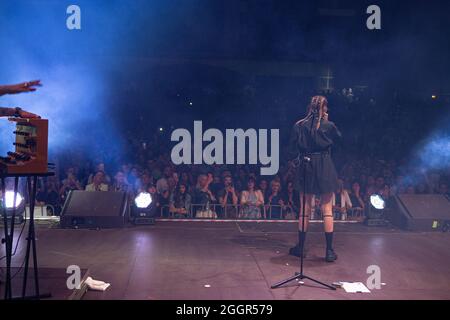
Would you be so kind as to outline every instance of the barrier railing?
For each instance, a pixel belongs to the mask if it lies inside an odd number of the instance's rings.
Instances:
[[[291,220],[297,218],[297,214],[291,206],[271,205],[261,205],[259,206],[234,204],[228,204],[224,206],[216,203],[212,203],[208,204],[191,204],[186,212],[181,214],[175,212],[171,212],[169,204],[160,207],[160,217],[167,218],[196,218],[200,219],[204,218],[211,219],[271,219],[282,219]]]
[[[170,205],[165,205],[160,208],[160,218],[177,218],[200,219],[256,219],[279,220],[294,220],[298,219],[298,209],[293,208],[292,206],[271,205],[251,206],[253,205],[228,204],[224,206],[216,203],[211,203],[207,204],[191,204],[186,212],[182,214],[170,211]],[[355,208],[348,209],[344,219],[338,218],[336,216],[336,220],[350,220],[365,216],[364,215],[364,210]],[[322,220],[322,214],[318,208],[314,208],[310,218],[313,220]]]
[[[46,205],[35,205],[34,210],[34,216],[37,217],[47,217],[56,216],[56,210],[54,206],[49,204],[44,204]],[[27,204],[25,208],[26,212],[26,216],[29,217],[30,215],[30,208],[28,204]]]

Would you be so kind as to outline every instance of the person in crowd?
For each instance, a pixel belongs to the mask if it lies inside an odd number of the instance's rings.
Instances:
[[[193,197],[195,206],[194,210],[195,214],[195,217],[200,218],[216,218],[217,216],[213,204],[217,201],[215,197],[209,188],[211,181],[206,174],[200,174],[197,179],[197,185],[194,191]]]
[[[137,192],[138,193],[142,191],[147,190],[153,183],[151,176],[146,172],[143,172],[141,176],[136,179],[135,189]]]
[[[129,194],[133,193],[132,192],[132,189],[128,183],[126,179],[125,173],[123,171],[119,171],[115,174],[114,178],[114,182],[112,185],[110,190],[113,191],[118,191],[125,192]]]
[[[105,180],[105,173],[102,171],[97,171],[93,177],[92,183],[87,185],[85,189],[87,191],[108,191],[109,189],[109,185],[104,182]]]
[[[181,182],[180,182],[174,192],[171,193],[169,201],[169,207],[170,211],[174,216],[176,218],[181,218],[190,217],[191,197],[187,190],[187,185]]]
[[[107,175],[105,170],[105,166],[104,162],[98,162],[95,168],[95,172],[89,175],[88,179],[87,184],[91,184],[93,182],[93,178],[96,173],[100,171],[102,171],[104,174],[104,182],[109,185],[111,182],[111,178]]]
[[[136,185],[140,176],[139,171],[137,166],[132,166],[134,167],[131,167],[130,171],[127,177],[127,180],[131,187],[132,185],[134,192],[137,192]]]
[[[385,180],[383,176],[378,176],[376,179],[375,183],[375,187],[376,193],[381,194],[385,186],[386,185]]]
[[[247,172],[245,168],[244,167],[240,167],[239,169],[238,167],[238,172],[235,181],[235,188],[239,191],[243,189],[244,189],[245,186],[247,181]]]
[[[175,171],[173,171],[171,177],[171,181],[169,181],[169,189],[173,190],[174,189],[177,187],[180,181],[180,177],[178,173]]]
[[[37,206],[44,206],[47,200],[47,194],[46,189],[42,182],[43,181],[39,181],[36,188],[35,202]]]
[[[181,171],[180,183],[182,183],[186,186],[188,187],[188,190],[192,184],[192,179],[190,175],[187,171],[183,171],[182,173]]]
[[[62,202],[64,202],[69,192],[75,190],[80,190],[84,189],[82,188],[80,183],[73,173],[69,171],[67,175],[67,178],[63,180],[62,185],[59,191],[60,199],[61,197]]]
[[[317,219],[323,219],[323,216],[321,208],[321,202],[320,197],[316,197],[316,195],[313,195],[311,198],[311,215],[310,219],[312,220]]]
[[[379,193],[382,198],[387,201],[389,200],[391,196],[390,187],[388,184],[385,184],[382,189],[380,193]]]
[[[361,189],[360,185],[358,181],[354,181],[351,188],[351,192],[349,193],[350,201],[352,205],[351,211],[353,215],[358,216],[362,216],[365,208],[365,204],[363,198],[361,194]]]
[[[61,207],[61,203],[59,195],[58,189],[55,183],[49,180],[48,180],[45,185],[45,200],[44,204],[47,205],[47,215],[54,215],[59,216],[62,208]]]
[[[162,216],[166,217],[169,216],[170,211],[169,210],[169,203],[171,191],[169,187],[168,189],[163,189],[162,193],[160,193],[157,191],[159,202],[159,204],[161,207]]]
[[[292,181],[288,181],[286,191],[287,189],[286,193],[283,198],[286,199],[286,205],[290,215],[289,219],[298,219],[298,215],[300,208],[300,195],[298,191],[294,189],[294,184]]]
[[[130,165],[128,164],[122,164],[120,170],[121,171],[122,171],[125,176],[125,179],[127,179],[129,174],[130,174]]]
[[[224,184],[222,189],[218,193],[219,203],[221,207],[220,211],[222,218],[237,218],[237,213],[238,195],[233,185],[232,175],[224,176]]]
[[[364,192],[366,188],[367,182],[367,177],[365,173],[361,173],[359,176],[358,183],[359,183],[361,196],[363,199]]]
[[[163,194],[169,191],[169,187],[168,180],[172,175],[172,171],[170,166],[166,166],[163,170],[163,176],[159,179],[157,180],[156,185],[157,192],[160,194]]]
[[[269,219],[283,219],[283,211],[285,207],[285,202],[282,196],[281,191],[281,185],[279,180],[271,180],[271,187],[266,203],[266,214]]]
[[[374,180],[373,176],[368,176],[367,181],[367,183],[364,197],[364,201],[367,203],[369,200],[371,195],[376,193],[380,190],[377,190],[375,183],[375,178]]]
[[[210,188],[213,194],[215,195],[219,195],[220,192],[223,187],[223,184],[221,183],[221,176],[217,174],[213,174],[213,180],[211,184],[210,183]],[[228,176],[232,176],[230,175],[225,175]],[[224,178],[224,177],[222,178],[223,180]]]
[[[264,178],[260,178],[259,183],[259,189],[262,193],[265,199],[268,197],[268,181]]]
[[[176,177],[175,176],[171,176],[168,180],[169,193],[170,193],[174,192],[179,183]]]
[[[334,194],[333,192],[332,199],[332,206],[334,215],[336,219],[345,220],[346,220],[348,210],[352,208],[352,203],[350,199],[348,191],[344,188],[344,184],[342,180],[343,179],[338,179],[338,188]]]
[[[162,208],[161,205],[160,200],[160,196],[158,195],[156,187],[154,185],[150,185],[146,191],[147,192],[151,195],[152,203],[151,203],[149,208],[150,212],[150,216],[155,217],[164,217],[168,215],[168,210],[163,210],[168,208]]]
[[[78,180],[75,167],[74,166],[70,166],[65,170],[66,176],[62,181],[62,184],[66,184],[69,177],[70,176],[74,176],[78,183],[81,183]]]
[[[256,183],[255,178],[249,178],[247,185],[247,189],[242,191],[241,196],[240,202],[242,209],[241,213],[241,217],[245,219],[260,219],[262,216],[262,211],[264,203],[264,196],[260,190],[255,189]]]
[[[212,186],[214,182],[215,178],[214,177],[214,172],[210,171],[209,171],[205,174],[207,175],[208,187],[211,192],[212,192],[215,197],[217,197],[217,193],[213,191]]]

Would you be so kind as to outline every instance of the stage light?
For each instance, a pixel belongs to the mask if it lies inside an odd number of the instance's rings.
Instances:
[[[5,201],[3,205],[3,197],[0,197],[0,216],[3,220],[3,214],[5,209],[7,219],[10,219],[13,213],[15,213],[15,223],[20,224],[24,222],[25,202],[23,197],[20,193],[16,192],[16,200],[14,204],[14,191],[5,191]],[[4,205],[4,210],[3,208]]]
[[[370,202],[373,207],[378,210],[383,210],[385,207],[385,202],[381,196],[377,194],[372,194],[370,197]]]
[[[12,191],[6,191],[5,194],[5,207],[8,209],[13,209],[15,206],[16,210],[21,204],[23,200],[23,198],[21,194],[20,193],[16,193],[16,200],[14,205],[14,192]]]
[[[138,194],[138,195],[135,199],[135,204],[137,208],[144,209],[149,207],[152,202],[152,198],[150,194],[151,193],[143,192],[142,192]]]
[[[436,95],[432,95],[431,97],[433,100],[437,99],[437,96]]]
[[[191,102],[189,102],[189,105],[192,106],[194,104]]]
[[[380,195],[376,194],[372,194],[370,197],[370,206],[366,209],[368,209],[366,213],[366,218],[364,222],[367,226],[386,226],[388,221],[384,218],[387,210],[386,207],[387,206],[386,202]]]
[[[157,209],[158,209],[156,205],[152,205],[152,197],[150,193],[144,192],[140,192],[135,199],[135,205],[131,209],[131,214],[130,218],[133,223],[139,225],[153,225],[155,222],[154,218],[157,213]]]
[[[161,132],[164,130],[163,127],[160,127],[159,130]]]

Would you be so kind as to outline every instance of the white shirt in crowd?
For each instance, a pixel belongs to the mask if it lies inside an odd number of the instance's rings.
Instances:
[[[91,183],[86,186],[85,191],[108,191],[109,188],[107,184],[101,183],[101,184],[96,186],[95,184]]]

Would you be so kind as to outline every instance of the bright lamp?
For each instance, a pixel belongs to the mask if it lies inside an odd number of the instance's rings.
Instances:
[[[144,209],[149,207],[152,202],[152,198],[150,194],[151,193],[144,192],[142,192],[138,194],[135,199],[135,204],[137,208]]]

